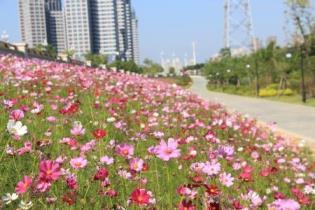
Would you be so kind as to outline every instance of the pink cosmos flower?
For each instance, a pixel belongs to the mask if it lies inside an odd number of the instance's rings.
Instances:
[[[67,137],[62,139],[61,138],[60,143],[65,144],[71,147],[69,148],[72,150],[76,150],[78,147],[78,143],[76,139],[72,138],[69,138]]]
[[[88,161],[82,157],[77,157],[79,158],[75,158],[71,159],[70,163],[73,168],[77,170],[81,169],[85,167],[87,165]]]
[[[31,110],[31,113],[35,114],[39,114],[44,108],[44,105],[40,104],[36,102],[35,101],[33,105],[34,109]]]
[[[224,172],[225,173],[220,174],[219,179],[222,184],[223,185],[227,187],[231,187],[233,184],[234,179],[231,174],[228,174]]]
[[[293,200],[289,199],[279,199],[275,201],[269,205],[268,204],[268,209],[279,210],[299,210],[301,208],[299,203]]]
[[[142,159],[136,158],[134,158],[130,160],[129,165],[130,169],[137,172],[143,171],[142,170],[144,166],[144,161]]]
[[[113,164],[114,160],[112,157],[104,156],[100,158],[100,162],[104,164],[109,165]]]
[[[71,134],[75,136],[80,136],[85,134],[85,130],[82,125],[81,122],[77,121],[76,120],[73,124],[73,126],[71,130]]]
[[[20,156],[24,154],[32,151],[32,143],[29,141],[24,143],[24,147],[21,148],[17,150],[18,155],[20,155]]]
[[[170,138],[167,143],[166,143],[163,139],[157,147],[156,145],[156,151],[157,157],[165,161],[168,161],[173,158],[177,158],[180,157],[180,151],[181,150],[177,149],[178,145],[177,141],[173,139]]]
[[[18,183],[15,189],[17,194],[24,194],[29,189],[32,184],[32,182],[33,182],[31,177],[27,176],[24,176],[22,181],[18,182]]]
[[[204,173],[210,176],[212,176],[216,175],[220,172],[221,168],[221,164],[214,160],[210,162],[206,162],[202,170],[203,172]]]
[[[22,110],[18,109],[17,110],[13,110],[10,114],[10,119],[17,121],[18,121],[24,118],[24,112]]]
[[[52,116],[50,116],[46,118],[47,121],[51,123],[56,122],[56,117]]]
[[[94,140],[92,140],[90,141],[85,144],[81,146],[80,151],[81,152],[80,155],[83,156],[90,151],[93,150],[96,145],[96,141]]]
[[[60,165],[57,162],[49,160],[45,160],[40,162],[40,172],[39,176],[40,180],[43,180],[49,182],[56,181],[60,177],[61,173]]]
[[[134,147],[133,145],[125,144],[120,144],[116,146],[116,153],[126,158],[131,158],[133,156],[134,152]]]

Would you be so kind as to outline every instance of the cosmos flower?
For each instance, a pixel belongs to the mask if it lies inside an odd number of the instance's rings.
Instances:
[[[96,139],[100,139],[104,138],[107,134],[107,132],[105,130],[101,129],[97,129],[93,131],[93,135]]]
[[[17,121],[18,121],[24,118],[24,112],[22,110],[18,109],[17,110],[13,110],[10,114],[10,119]]]
[[[169,161],[171,159],[180,157],[180,150],[178,149],[178,145],[177,141],[173,139],[169,139],[167,143],[163,140],[162,140],[158,146],[156,146],[156,151],[157,157],[165,161]]]
[[[48,182],[52,182],[58,180],[61,175],[61,171],[60,166],[57,162],[50,160],[45,160],[40,162],[39,170],[40,170],[39,176],[40,180]]]
[[[28,176],[24,176],[22,181],[18,182],[16,188],[16,190],[15,188],[17,194],[24,194],[29,189],[32,184],[32,178]]]
[[[218,174],[221,170],[221,164],[214,160],[215,161],[207,162],[206,162],[202,170],[203,172],[204,173],[210,176],[213,176]]]
[[[149,204],[154,202],[152,197],[152,193],[151,192],[146,190],[147,189],[136,188],[131,194],[130,199],[131,203],[135,204],[139,206],[144,206],[149,205]]]
[[[134,152],[134,146],[127,144],[120,144],[116,146],[116,153],[126,158],[131,158],[133,156]]]
[[[224,172],[225,173],[221,173],[219,176],[219,179],[222,185],[226,186],[227,187],[231,187],[233,184],[234,179],[231,174]]]
[[[14,193],[10,194],[11,193],[7,193],[3,196],[2,197],[2,201],[7,205],[8,205],[12,202],[18,199],[19,195],[18,197],[18,194]]]
[[[268,205],[268,210],[299,210],[301,208],[299,203],[291,199],[279,199],[277,200],[272,203]]]
[[[185,199],[181,201],[178,205],[178,210],[195,210],[196,208],[193,204],[191,200],[187,200]]]
[[[142,170],[144,166],[144,161],[142,159],[136,158],[132,158],[131,160],[130,158],[129,165],[130,169],[137,172],[143,171]]]
[[[21,200],[20,204],[19,202],[19,208],[23,210],[27,210],[32,208],[33,204],[32,201],[26,202],[24,200]]]
[[[8,124],[7,125],[7,129],[9,133],[15,136],[20,137],[24,136],[28,131],[27,126],[23,125],[22,122],[13,120],[9,120]]]
[[[100,158],[100,162],[107,165],[110,165],[114,163],[114,159],[112,157],[104,156]]]
[[[70,160],[70,164],[74,169],[78,170],[83,168],[87,165],[88,161],[85,158],[81,157],[76,157],[78,158],[74,158]]]
[[[82,125],[81,122],[77,121],[76,120],[73,124],[73,126],[71,130],[71,134],[75,136],[81,136],[85,134],[85,130]]]

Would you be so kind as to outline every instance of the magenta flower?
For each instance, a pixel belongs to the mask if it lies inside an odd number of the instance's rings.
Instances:
[[[56,181],[60,177],[61,173],[60,165],[57,162],[49,160],[45,160],[40,162],[40,172],[39,176],[40,180],[48,182]]]
[[[24,147],[21,148],[17,150],[18,155],[20,155],[20,156],[26,153],[30,153],[32,150],[32,143],[29,141],[24,143]]]
[[[23,194],[31,187],[32,183],[33,182],[31,177],[27,176],[24,176],[22,181],[18,182],[18,183],[15,189],[17,194]]]
[[[180,157],[180,151],[181,150],[177,149],[178,145],[177,141],[173,139],[169,139],[167,143],[166,143],[163,139],[157,147],[156,145],[156,151],[157,157],[165,161],[168,161],[173,158],[177,158]]]
[[[24,118],[24,112],[22,110],[18,109],[17,110],[13,110],[10,114],[10,119],[17,121],[18,121]]]
[[[79,158],[75,158],[71,159],[70,164],[74,169],[78,170],[83,168],[87,165],[88,161],[82,157],[77,157]]]

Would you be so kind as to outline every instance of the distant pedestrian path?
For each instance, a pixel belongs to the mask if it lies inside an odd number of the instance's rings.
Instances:
[[[305,106],[301,105],[290,104],[259,99],[213,92],[208,91],[206,87],[207,81],[204,77],[198,76],[192,76],[194,82],[191,88],[190,88],[193,93],[197,94],[203,98],[207,100],[217,102],[225,105],[228,109],[238,111],[244,114],[248,114],[251,116],[256,118],[260,121],[268,123],[276,122],[279,128],[284,130],[299,135],[311,144],[315,144],[315,108]]]

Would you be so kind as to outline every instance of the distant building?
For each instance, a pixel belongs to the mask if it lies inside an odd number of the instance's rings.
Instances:
[[[77,59],[84,59],[84,55],[91,52],[98,54],[103,54],[109,56],[109,60],[113,60],[117,58],[123,60],[132,60],[139,64],[139,47],[138,22],[135,12],[132,11],[131,0],[39,0],[20,0],[21,29],[23,41],[31,45],[47,42],[55,48],[59,54],[67,50],[73,50]],[[42,27],[37,24],[33,27],[36,32],[40,32],[44,35],[39,38],[33,34],[26,34],[30,28],[28,22],[34,24],[37,20],[42,20]],[[32,6],[36,9],[36,13],[27,8]],[[40,27],[41,31],[36,27]]]
[[[19,9],[20,29],[21,33],[22,41],[28,44],[29,47],[34,47],[39,44],[42,44],[47,42],[46,20],[45,5],[45,0],[19,0]]]
[[[67,46],[69,50],[75,50],[75,57],[82,60],[84,59],[84,55],[92,51],[91,19],[90,14],[90,0],[65,0],[65,11],[64,9],[65,15],[66,28],[67,42]]]
[[[140,53],[139,42],[138,23],[138,19],[137,19],[135,11],[133,11],[132,14],[132,24],[133,46],[133,59],[138,65],[140,62]]]
[[[61,0],[46,0],[46,21],[47,29],[48,43],[54,47],[57,51],[58,53],[62,53],[63,52],[67,49],[67,45],[65,23],[64,13],[62,9],[62,4]]]
[[[110,56],[116,57],[119,53],[119,41],[117,37],[118,31],[117,22],[116,15],[117,17],[116,4],[116,0],[91,0],[91,14],[92,20],[93,42],[93,52],[103,54]]]

